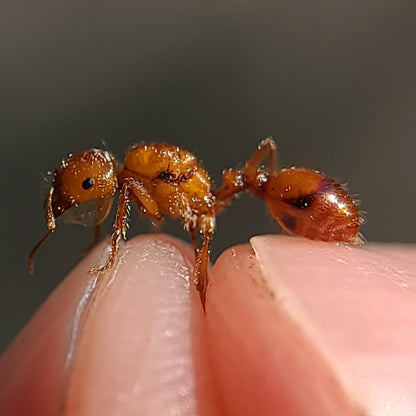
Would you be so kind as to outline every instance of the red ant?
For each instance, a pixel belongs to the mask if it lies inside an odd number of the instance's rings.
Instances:
[[[195,253],[195,285],[200,295],[201,303],[205,306],[209,259],[209,247],[215,227],[216,214],[228,206],[234,196],[243,191],[248,191],[264,200],[274,218],[284,229],[293,234],[314,240],[343,242],[355,244],[363,242],[359,229],[361,219],[355,202],[342,187],[332,179],[316,171],[304,169],[278,169],[276,145],[273,139],[267,138],[260,143],[257,150],[242,169],[230,169],[223,172],[224,183],[218,190],[212,191],[210,177],[191,153],[176,146],[164,144],[136,145],[129,149],[122,168],[109,152],[95,149],[74,155],[63,161],[55,171],[46,202],[47,233],[32,250],[27,261],[28,270],[33,273],[33,260],[36,250],[56,228],[55,219],[70,208],[83,204],[88,210],[72,210],[77,216],[70,220],[87,225],[92,222],[96,227],[94,245],[99,237],[99,225],[109,214],[113,197],[118,190],[120,194],[111,242],[111,251],[103,267],[91,269],[90,273],[102,273],[111,268],[114,263],[121,237],[126,239],[127,223],[130,202],[134,202],[142,213],[154,222],[162,222],[164,214],[181,219],[184,228],[190,233]],[[202,237],[202,245],[198,244],[196,236],[197,229]],[[268,161],[266,167],[261,166],[264,159]]]

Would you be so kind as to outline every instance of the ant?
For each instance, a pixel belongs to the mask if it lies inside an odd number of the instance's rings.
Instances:
[[[233,197],[244,191],[248,191],[265,201],[273,217],[289,233],[315,240],[343,242],[357,244],[365,242],[358,230],[362,222],[355,200],[351,198],[342,186],[318,171],[295,168],[278,170],[276,144],[272,138],[265,138],[259,145],[257,150],[241,169],[227,169],[223,173],[223,185],[213,192],[209,175],[193,154],[177,146],[165,144],[142,144],[133,146],[126,154],[123,167],[118,163],[109,151],[93,149],[68,157],[55,171],[46,201],[46,216],[48,231],[32,250],[27,261],[27,268],[32,273],[34,255],[38,248],[55,230],[57,216],[72,213],[69,222],[95,226],[95,238],[89,249],[99,240],[99,225],[108,216],[114,195],[119,192],[119,200],[111,240],[111,249],[105,264],[101,267],[91,269],[89,273],[103,273],[113,266],[121,238],[126,239],[127,223],[130,203],[134,202],[140,211],[154,223],[163,221],[164,214],[181,219],[184,229],[190,233],[195,253],[195,285],[199,293],[203,308],[205,309],[210,247],[215,225],[216,215],[230,204]],[[202,236],[200,245],[197,239],[197,230]],[[263,168],[262,163],[267,158],[267,165]],[[82,205],[85,209],[71,209]]]

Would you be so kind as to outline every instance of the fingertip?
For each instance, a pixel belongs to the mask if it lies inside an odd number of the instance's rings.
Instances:
[[[416,348],[414,333],[415,318],[415,262],[409,251],[400,250],[393,256],[380,255],[380,250],[363,249],[278,236],[255,237],[249,246],[238,246],[222,254],[213,269],[208,290],[205,316],[197,292],[193,287],[194,259],[192,250],[182,242],[166,236],[153,234],[132,239],[123,247],[112,270],[95,281],[86,271],[103,263],[107,254],[103,244],[93,251],[60,285],[0,361],[0,383],[7,387],[0,389],[0,408],[3,415],[56,414],[64,409],[67,414],[196,414],[205,415],[228,414],[249,415],[253,414],[334,415],[365,415],[345,387],[340,360],[349,366],[366,372],[352,372],[350,379],[365,381],[356,385],[370,393],[373,409],[381,412],[380,400],[387,397],[404,414],[412,405],[412,377],[415,367],[409,357]],[[400,404],[379,386],[394,373],[387,357],[393,344],[405,358],[394,356],[391,362],[407,372],[399,385],[403,400]],[[375,368],[361,364],[368,357],[357,354],[363,350],[372,355]],[[394,334],[390,339],[366,338],[366,334]],[[384,326],[374,326],[380,319],[379,311],[386,311],[381,318]],[[382,360],[376,360],[379,353],[384,355]],[[367,388],[370,383],[376,387],[372,390]]]
[[[246,245],[232,248],[223,253],[217,261],[212,270],[212,279],[207,302],[207,323],[208,341],[211,354],[213,371],[217,377],[218,388],[226,414],[248,415],[257,414],[268,415],[279,414],[308,415],[363,415],[364,413],[344,387],[343,383],[334,368],[330,365],[323,352],[307,330],[287,306],[287,301],[280,290],[260,266],[259,258],[250,246]]]
[[[153,234],[132,239],[122,247],[114,267],[106,274],[89,276],[88,270],[101,264],[106,257],[105,243],[99,246],[77,266],[53,293],[0,360],[0,381],[5,387],[0,390],[0,413],[9,415],[34,414],[56,414],[60,413],[81,415],[104,414],[198,414],[200,405],[197,396],[198,385],[195,360],[193,331],[199,327],[203,314],[197,294],[193,287],[193,252],[187,245],[167,236]]]
[[[98,414],[194,414],[198,404],[195,395],[195,375],[193,371],[191,327],[190,315],[194,298],[189,297],[193,279],[193,255],[189,247],[167,236],[154,235],[132,239],[123,248],[113,269],[105,276],[106,282],[100,288],[99,297],[89,311],[73,365],[66,403],[67,414],[85,415]]]
[[[283,236],[262,236],[251,239],[250,246],[240,246],[229,250],[220,257],[214,267],[207,305],[208,332],[214,371],[218,373],[221,395],[228,409],[238,409],[240,415],[251,414],[261,407],[260,414],[275,414],[281,411],[298,415],[321,414],[368,414],[364,411],[387,415],[392,407],[404,415],[415,409],[416,351],[416,337],[413,329],[416,324],[415,248],[403,247],[354,247],[349,245],[318,242]]]
[[[0,406],[1,414],[13,415],[34,414],[58,414],[64,398],[64,393],[67,382],[66,363],[72,335],[71,329],[75,321],[75,312],[88,281],[88,275],[86,271],[98,258],[96,251],[80,263],[61,283],[51,294],[19,334],[0,358]]]
[[[287,305],[324,349],[325,355],[331,358],[332,365],[348,384],[349,390],[356,393],[372,413],[387,415],[393,407],[400,414],[410,414],[416,406],[416,333],[414,329],[416,325],[416,264],[415,259],[416,247],[411,245],[371,244],[359,247],[342,244],[331,244],[290,237],[262,236],[252,239],[251,243],[262,270],[271,284],[286,295]]]

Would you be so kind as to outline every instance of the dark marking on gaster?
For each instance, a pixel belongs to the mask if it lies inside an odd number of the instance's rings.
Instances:
[[[312,193],[304,195],[302,195],[296,198],[284,198],[284,201],[295,208],[301,210],[308,208],[314,200],[316,196],[315,192]]]
[[[297,222],[296,217],[285,214],[281,219],[281,221],[288,230],[293,232],[296,228]]]

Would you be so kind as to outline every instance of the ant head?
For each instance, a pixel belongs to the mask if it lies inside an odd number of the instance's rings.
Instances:
[[[115,169],[115,163],[113,158],[109,152],[96,149],[92,149],[72,156],[62,162],[60,166],[55,170],[52,188],[51,201],[53,217],[57,217],[69,208],[86,202],[103,200],[113,196],[117,188],[117,179]]]
[[[94,149],[68,157],[55,171],[53,181],[46,202],[46,215],[48,230],[46,234],[35,246],[29,255],[27,262],[28,271],[33,272],[33,261],[35,253],[40,246],[56,228],[55,218],[61,215],[65,212],[68,222],[86,225],[98,224],[106,218],[111,208],[112,198],[117,189],[116,163],[109,152]]]

